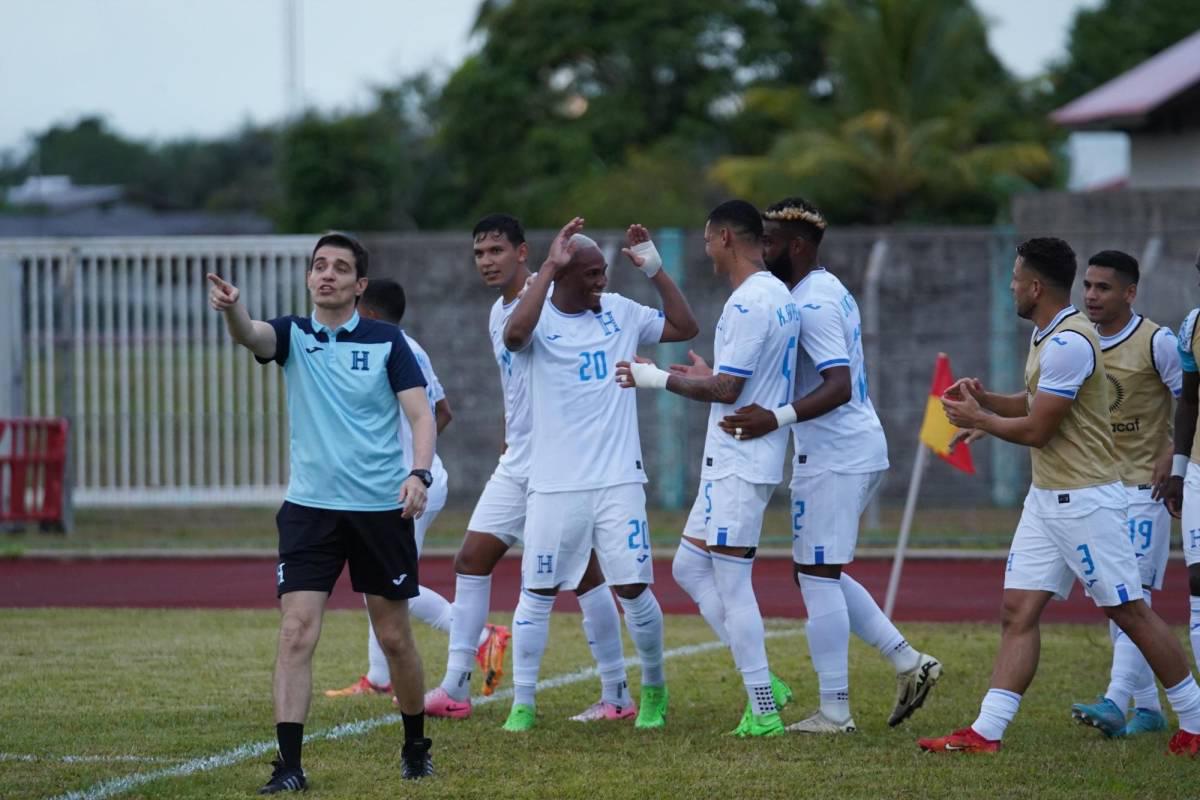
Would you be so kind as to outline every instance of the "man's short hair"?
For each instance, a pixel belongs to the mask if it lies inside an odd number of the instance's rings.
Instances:
[[[1132,256],[1122,251],[1114,250],[1104,250],[1095,254],[1089,259],[1088,264],[1094,266],[1110,268],[1125,277],[1126,283],[1138,284],[1140,276],[1138,261]]]
[[[827,226],[827,222],[819,210],[803,198],[792,196],[779,201],[767,207],[763,215],[764,220],[776,222],[791,236],[803,238],[814,245],[820,244]]]
[[[475,226],[472,233],[473,240],[477,240],[483,235],[491,233],[501,233],[515,248],[526,242],[525,234],[522,224],[516,217],[501,213],[494,213],[483,217]]]
[[[756,239],[761,239],[763,232],[762,216],[756,207],[747,201],[737,199],[723,202],[710,212],[707,221],[711,226],[729,226],[736,234]]]
[[[353,236],[344,232],[332,231],[324,234],[319,238],[314,247],[312,256],[309,263],[309,270],[318,250],[322,247],[327,245],[350,250],[354,255],[356,274],[357,279],[368,276],[369,254],[364,245]]]
[[[1077,267],[1075,253],[1066,241],[1055,237],[1039,237],[1030,239],[1017,246],[1017,253],[1022,259],[1024,265],[1034,270],[1051,284],[1065,291],[1069,292],[1073,284]]]
[[[370,308],[382,319],[393,324],[399,325],[404,315],[406,308],[406,294],[400,283],[390,277],[370,280],[361,298],[360,307]]]

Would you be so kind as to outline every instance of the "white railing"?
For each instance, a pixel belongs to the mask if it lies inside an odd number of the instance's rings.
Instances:
[[[287,426],[282,377],[276,367],[259,367],[246,352],[235,352],[220,316],[208,308],[205,272],[216,272],[238,285],[252,317],[264,319],[287,313],[306,313],[308,301],[303,274],[314,240],[307,236],[0,240],[0,269],[6,273],[2,286],[19,287],[0,299],[0,314],[22,320],[24,407],[17,410],[28,416],[65,416],[72,422],[70,476],[77,506],[227,505],[276,503],[282,498],[287,479]]]

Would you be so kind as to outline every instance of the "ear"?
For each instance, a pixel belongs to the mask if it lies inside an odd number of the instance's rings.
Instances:
[[[1137,295],[1137,283],[1130,283],[1125,292],[1125,299],[1128,304],[1132,305]]]
[[[519,263],[526,263],[528,256],[528,246],[527,242],[522,242],[517,249],[517,258]]]
[[[361,297],[367,287],[368,281],[368,277],[361,277],[356,280],[355,287],[355,293],[356,297]]]

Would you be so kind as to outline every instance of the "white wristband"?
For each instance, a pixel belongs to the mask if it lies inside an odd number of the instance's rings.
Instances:
[[[629,367],[637,388],[664,389],[666,386],[669,373],[650,363],[632,362]]]
[[[642,260],[642,264],[637,268],[645,274],[647,278],[652,278],[659,272],[662,266],[662,259],[652,240],[648,240],[632,247],[631,252],[636,256]]]
[[[797,421],[797,415],[793,405],[788,404],[773,409],[779,428],[783,428],[793,424]]]
[[[1175,454],[1172,459],[1171,477],[1185,477],[1190,460],[1189,456]]]

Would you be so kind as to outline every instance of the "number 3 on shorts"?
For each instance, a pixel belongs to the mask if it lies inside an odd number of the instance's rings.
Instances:
[[[1095,567],[1094,562],[1090,554],[1090,551],[1087,544],[1081,544],[1076,548],[1081,554],[1081,561],[1085,568],[1084,575],[1092,575],[1095,571]]]

